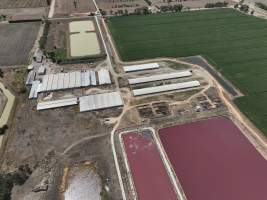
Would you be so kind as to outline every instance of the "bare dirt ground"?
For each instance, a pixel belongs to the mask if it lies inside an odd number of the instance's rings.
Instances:
[[[40,27],[40,22],[32,22],[30,23],[8,24],[0,24],[0,47],[1,45],[0,54],[0,66],[11,65],[18,65],[27,64],[29,54],[37,37],[38,32]]]
[[[84,14],[89,14],[96,11],[96,9],[92,0],[69,0],[56,0],[55,4],[55,8],[54,17],[66,17],[78,15],[77,16]],[[74,3],[75,2],[77,3]]]
[[[64,21],[66,20],[60,21],[60,20],[58,21],[51,21],[50,23],[49,30],[45,47],[46,51],[51,52],[55,50],[56,47],[56,49],[60,49],[66,51],[67,51],[67,46],[68,46],[67,42],[68,38],[68,22]]]
[[[47,1],[45,0],[1,0],[0,3],[0,8],[31,8],[42,7],[46,7],[47,5]]]
[[[148,5],[145,1],[141,0],[96,0],[97,4],[101,10],[106,11],[108,15],[118,14],[119,12],[117,11],[123,11],[124,14],[125,12],[126,9],[128,13],[134,13],[136,9],[145,8],[143,7],[148,7]]]

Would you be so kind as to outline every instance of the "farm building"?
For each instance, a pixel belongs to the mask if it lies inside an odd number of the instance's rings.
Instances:
[[[186,89],[200,86],[200,82],[198,81],[188,81],[190,82],[185,82],[173,84],[164,85],[160,86],[150,87],[146,88],[138,89],[133,90],[133,92],[134,96],[138,96],[150,94],[156,93],[169,91],[176,90]]]
[[[111,92],[107,93],[97,94],[85,96],[79,98],[80,104],[80,112],[97,110],[102,109],[108,108],[121,106],[123,105],[123,101],[119,92]]]
[[[126,73],[129,72],[141,71],[143,70],[156,69],[160,67],[161,66],[157,63],[149,63],[147,64],[134,65],[128,66],[124,66],[124,70]]]
[[[36,98],[37,98],[39,89],[40,87],[40,81],[36,80],[38,81],[33,81],[32,84],[31,91],[30,89],[29,99]]]
[[[169,79],[180,78],[185,77],[192,76],[192,72],[188,70],[187,71],[183,71],[179,72],[165,74],[157,75],[146,77],[141,77],[128,79],[130,85],[131,84],[136,84],[150,82],[156,81]]]
[[[36,72],[32,70],[28,73],[26,81],[26,85],[31,85],[33,81],[34,81],[36,76]]]
[[[64,73],[50,74],[44,75],[42,83],[40,88],[40,92],[54,91],[59,90],[69,89],[92,86],[96,86],[97,85],[97,81],[96,72],[92,70],[88,70],[86,71],[77,71]],[[99,80],[102,81],[98,83],[100,84],[111,84],[110,77],[108,70],[100,70],[101,79],[100,77]],[[99,76],[99,71],[98,74]]]
[[[106,69],[102,69],[98,71],[98,75],[99,85],[110,84],[111,84],[111,80],[110,78],[109,71]]]
[[[78,103],[77,98],[67,98],[69,99],[64,99],[52,101],[41,102],[37,104],[37,110],[42,110],[54,108],[63,107],[74,105],[77,105]]]

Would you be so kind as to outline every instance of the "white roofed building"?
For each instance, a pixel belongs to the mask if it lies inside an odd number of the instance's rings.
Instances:
[[[79,98],[80,106],[80,112],[97,110],[102,109],[121,106],[123,105],[123,101],[121,96],[119,92],[110,92],[106,93],[96,94],[85,96],[83,96]]]
[[[125,66],[123,67],[125,72],[128,73],[128,72],[132,72],[146,70],[156,69],[160,67],[161,66],[157,63],[148,63],[146,64],[135,65]]]
[[[200,82],[198,81],[190,81],[188,82],[184,82],[172,84],[164,85],[160,86],[150,87],[138,89],[133,90],[133,94],[134,96],[138,96],[152,94],[156,93],[169,91],[176,90],[180,90],[185,89],[192,88],[200,86]]]
[[[150,76],[145,77],[141,77],[128,79],[130,85],[131,84],[136,84],[150,82],[156,81],[169,79],[180,78],[191,76],[192,76],[192,72],[189,70],[185,70],[187,71],[173,72],[175,73],[162,74]]]

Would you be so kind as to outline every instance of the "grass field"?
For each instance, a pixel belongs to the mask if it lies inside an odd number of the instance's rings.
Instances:
[[[145,16],[133,16],[109,18],[108,24],[122,59],[128,61],[148,58],[163,57],[182,57],[196,55],[202,55],[206,58],[231,81],[242,91],[245,96],[234,100],[240,108],[254,123],[259,128],[267,135],[267,20],[257,18],[252,16],[248,16],[232,9],[221,9],[219,10],[197,11],[191,12],[164,14],[160,14]]]

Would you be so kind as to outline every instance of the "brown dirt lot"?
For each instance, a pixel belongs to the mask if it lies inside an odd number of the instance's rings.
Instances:
[[[107,14],[115,14],[120,10],[122,10],[125,14],[125,10],[129,11],[128,12],[128,13],[132,13],[136,10],[135,9],[147,7],[148,5],[145,1],[141,0],[96,0],[97,4],[98,4],[99,8],[107,12]]]
[[[68,166],[72,166],[80,163],[86,161],[93,163],[96,169],[102,180],[103,184],[109,188],[109,192],[107,194],[109,200],[121,200],[121,192],[119,186],[118,180],[111,150],[110,141],[110,136],[108,132],[106,135],[91,139],[92,140],[86,140],[78,145],[72,148],[73,149],[63,156],[51,151],[49,154],[47,154],[43,160],[39,162],[33,173],[23,186],[18,186],[13,189],[12,194],[12,199],[17,200],[24,199],[41,200],[45,199],[62,200],[62,194],[60,190],[61,183],[64,171],[64,167]],[[36,193],[31,191],[36,185],[40,183],[44,179],[48,179],[48,189],[46,192],[42,192]]]
[[[0,8],[29,8],[42,7],[46,7],[47,5],[47,1],[45,0],[1,0],[0,3]]]
[[[10,128],[10,137],[8,141],[4,158],[7,165],[10,166],[16,166],[26,163],[30,163],[32,167],[40,160],[41,160],[46,153],[52,150],[61,153],[72,144],[76,141],[78,141],[85,137],[101,134],[109,132],[109,128],[100,123],[100,121],[90,113],[80,114],[77,107],[73,107],[60,109],[54,109],[38,112],[35,110],[36,103],[23,99],[19,99],[12,126]]]
[[[38,32],[40,27],[40,22],[30,22],[32,23],[28,23],[6,24],[1,24],[0,27],[0,66],[11,65],[20,65],[25,64],[27,63],[29,54],[37,37]]]
[[[55,6],[55,10],[54,17],[66,17],[74,15],[78,15],[82,13],[89,13],[97,11],[92,0],[56,0]],[[77,2],[76,8],[74,2]]]
[[[69,34],[68,33],[68,24],[65,20],[63,21],[51,21],[50,28],[49,26],[49,31],[46,44],[46,51],[54,51],[54,48],[61,49],[67,51],[67,39]]]

